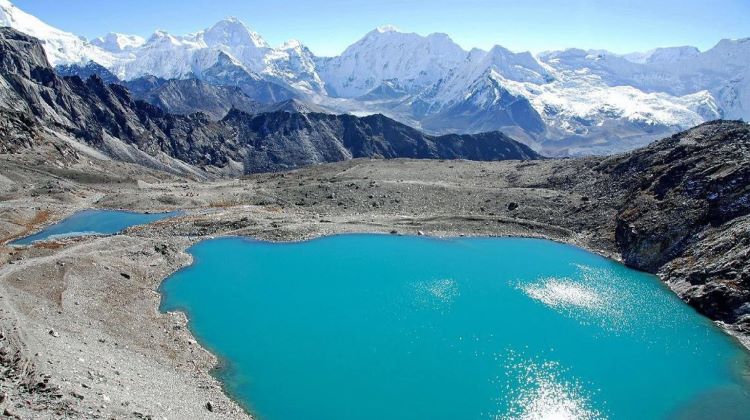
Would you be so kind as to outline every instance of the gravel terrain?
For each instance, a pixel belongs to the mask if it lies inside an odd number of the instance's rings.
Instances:
[[[106,237],[86,237],[38,243],[30,247],[0,246],[0,412],[10,418],[246,418],[248,414],[223,393],[219,382],[211,374],[218,361],[190,336],[183,313],[159,313],[159,285],[166,276],[191,262],[185,249],[200,239],[221,235],[243,235],[273,241],[288,241],[346,232],[447,236],[474,235],[539,237],[574,244],[657,274],[684,299],[748,346],[748,266],[750,221],[744,206],[747,188],[748,128],[747,124],[726,122],[705,125],[636,153],[606,158],[491,162],[359,159],[284,172],[210,181],[192,179],[111,160],[69,146],[63,138],[47,135],[32,148],[0,155],[0,239],[4,243],[37,230],[84,208],[109,208],[142,211],[185,210],[181,216]],[[669,153],[681,153],[678,163],[706,154],[705,147],[724,165],[702,158],[683,171],[670,167]],[[720,197],[694,189],[720,185]],[[734,154],[722,155],[725,146]]]

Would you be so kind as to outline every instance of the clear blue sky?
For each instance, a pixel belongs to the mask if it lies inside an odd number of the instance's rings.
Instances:
[[[405,31],[423,34],[445,32],[465,48],[478,47],[486,49],[497,43],[515,51],[528,50],[535,52],[569,47],[602,48],[617,52],[640,51],[662,46],[694,45],[702,49],[709,48],[722,38],[750,37],[750,0],[432,0],[104,0],[15,0],[16,5],[57,27],[90,38],[111,31],[149,36],[156,29],[164,29],[176,35],[200,30],[225,17],[236,16],[262,35],[273,46],[291,38],[299,39],[320,55],[334,55],[378,25],[392,24]]]

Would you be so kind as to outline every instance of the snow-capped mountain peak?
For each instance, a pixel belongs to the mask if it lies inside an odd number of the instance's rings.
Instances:
[[[528,52],[515,53],[499,45],[496,45],[485,54],[477,64],[480,71],[485,71],[488,69],[493,69],[507,79],[518,81],[529,81],[537,83],[543,83],[550,77],[547,71],[537,60],[533,55]]]
[[[720,40],[715,47],[723,48],[721,47],[727,47],[734,46],[734,47],[743,45],[746,47],[750,48],[750,37],[744,37],[746,38],[724,39]]]
[[[288,50],[292,49],[297,50],[302,48],[306,48],[302,43],[302,42],[296,39],[290,39],[282,44],[279,48],[279,49],[284,50]]]
[[[383,113],[410,124],[436,132],[501,129],[531,144],[544,144],[553,152],[579,145],[585,154],[586,148],[607,151],[618,150],[619,138],[629,146],[714,118],[750,118],[750,39],[723,40],[704,53],[693,47],[660,48],[642,53],[618,54],[603,50],[571,49],[534,54],[513,51],[498,45],[487,51],[476,48],[466,52],[446,34],[436,33],[425,36],[402,31],[389,25],[373,29],[336,57],[316,57],[301,41],[291,40],[275,49],[237,18],[227,18],[204,30],[180,36],[157,30],[147,41],[140,37],[111,33],[90,42],[50,26],[12,5],[9,0],[0,0],[0,23],[41,39],[52,64],[70,64],[68,72],[102,70],[84,63],[98,63],[123,81],[149,75],[164,78],[197,78],[211,84],[240,87],[250,97],[268,103],[297,97],[338,112]]]
[[[102,65],[107,66],[113,64],[113,57],[107,52],[87,42],[83,39],[73,34],[60,30],[45,23],[15,6],[8,0],[0,0],[0,26],[8,26],[44,41],[48,60],[54,65],[68,63],[84,63],[92,60]]]
[[[401,32],[397,27],[393,25],[387,24],[388,25],[383,25],[376,28],[373,32],[381,33],[396,32]]]
[[[397,81],[400,86],[409,90],[419,90],[435,83],[464,61],[466,52],[446,35],[440,34],[424,36],[414,33],[399,32],[391,27],[381,28],[369,32],[361,39],[350,46],[339,56],[323,61],[321,68],[321,75],[327,86],[331,88],[330,92],[343,97],[358,97],[377,87],[385,80]]]
[[[178,46],[182,44],[181,40],[174,36],[163,30],[156,30],[149,38],[144,44],[149,48],[169,46]]]
[[[140,36],[134,35],[129,35],[117,33],[109,33],[105,35],[91,40],[91,44],[92,44],[109,52],[114,53],[120,53],[124,51],[129,51],[137,48],[145,44],[146,40]]]
[[[286,42],[278,48],[269,50],[263,59],[265,68],[261,72],[271,78],[276,79],[306,93],[326,93],[325,88],[325,84],[318,73],[316,58],[310,50],[298,40],[293,39]]]
[[[694,58],[701,54],[698,48],[690,46],[683,46],[681,47],[659,48],[652,51],[648,59],[648,63],[672,63],[683,60]]]
[[[257,33],[253,31],[239,19],[231,17],[220,21],[215,24],[210,28],[204,31],[203,38],[207,46],[212,47],[220,46],[229,48],[244,47],[269,48],[268,43]]]
[[[691,46],[682,46],[680,47],[675,47],[659,48],[642,53],[632,53],[623,55],[624,58],[632,62],[640,64],[653,63],[673,63],[681,60],[694,58],[700,54],[700,50],[698,48]]]

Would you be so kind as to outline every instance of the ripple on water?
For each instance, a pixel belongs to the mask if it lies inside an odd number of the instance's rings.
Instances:
[[[446,278],[419,282],[414,284],[415,296],[415,300],[418,306],[431,309],[445,309],[449,307],[461,293],[457,282],[453,279]]]
[[[557,308],[573,307],[577,307],[589,309],[600,309],[604,306],[605,301],[601,295],[591,287],[579,284],[569,279],[564,279],[550,278],[537,283],[521,287],[527,295],[549,306]]]
[[[630,289],[616,283],[622,276],[609,268],[574,264],[575,273],[569,277],[541,279],[531,283],[518,283],[517,287],[529,297],[565,315],[576,319],[583,324],[595,324],[610,333],[632,332],[638,323],[643,324],[644,320],[633,314],[638,314],[638,305],[652,298],[652,291],[646,290],[634,283]],[[677,314],[658,313],[664,309],[656,309],[652,314],[653,322],[674,322],[668,318]]]
[[[508,376],[504,395],[501,399],[508,408],[507,412],[499,414],[494,417],[499,420],[519,419],[524,420],[582,420],[607,419],[606,415],[600,411],[592,408],[591,398],[579,381],[564,378],[565,371],[558,362],[550,361],[537,362],[532,360],[518,358],[514,353],[507,357],[508,363],[504,369]]]
[[[439,279],[427,283],[426,286],[428,292],[435,298],[445,303],[451,303],[458,294],[458,287],[454,279]]]

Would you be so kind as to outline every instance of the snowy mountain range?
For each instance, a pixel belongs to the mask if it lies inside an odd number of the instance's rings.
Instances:
[[[750,39],[720,41],[716,46],[704,52],[692,47],[661,48],[649,52],[620,55],[602,51],[570,49],[533,55],[527,52],[516,53],[497,45],[488,51],[477,49],[465,51],[445,34],[417,35],[386,26],[373,30],[336,57],[317,57],[299,41],[292,40],[273,48],[261,36],[233,17],[193,34],[175,35],[159,30],[147,39],[132,35],[110,34],[89,41],[48,25],[11,4],[8,0],[0,0],[0,23],[43,40],[49,60],[69,73],[96,63],[124,82],[152,75],[164,79],[197,79],[212,85],[238,87],[256,102],[267,103],[293,100],[304,101],[329,112],[362,115],[380,113],[431,133],[502,131],[548,154],[608,153],[637,147],[664,135],[716,118],[750,119]]]

